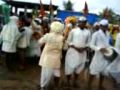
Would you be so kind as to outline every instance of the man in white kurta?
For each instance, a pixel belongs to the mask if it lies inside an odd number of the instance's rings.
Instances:
[[[82,16],[79,18],[79,20],[78,27],[77,27],[72,30],[71,31],[68,36],[67,42],[69,46],[66,56],[65,61],[65,74],[67,77],[67,81],[69,85],[70,83],[70,79],[72,74],[74,74],[76,79],[77,79],[80,72],[84,69],[85,63],[87,59],[86,47],[87,47],[90,37],[90,31],[89,31],[85,28],[86,22],[86,18]],[[76,81],[75,83],[77,84]]]
[[[16,59],[15,58],[16,54],[14,53],[16,53],[17,43],[18,40],[21,35],[20,31],[18,29],[18,20],[19,20],[17,16],[12,16],[11,15],[10,20],[3,28],[0,34],[0,43],[2,43],[2,50],[5,54],[6,66],[7,64],[8,69],[13,70],[14,69],[13,64],[15,61],[12,61]]]
[[[21,24],[21,27],[19,29],[23,30],[22,29],[24,30],[21,36],[18,41],[17,45],[18,49],[18,53],[19,65],[19,69],[23,70],[24,68],[25,70],[26,57],[26,53],[27,49],[30,44],[30,40],[33,33],[29,26],[29,25],[28,21],[24,18],[22,18],[21,21],[23,24]]]
[[[90,65],[90,74],[91,74],[90,78],[90,82],[88,84],[90,85],[91,84],[93,79],[92,80],[92,75],[95,76],[93,75],[98,75],[102,73],[104,73],[105,70],[109,63],[108,62],[105,58],[104,59],[103,53],[106,52],[105,48],[108,48],[110,46],[109,43],[109,36],[110,38],[109,34],[110,35],[107,30],[108,28],[108,20],[104,19],[100,21],[100,29],[93,34],[92,37],[91,41],[90,46],[94,51],[95,49],[95,53],[93,57],[92,61]],[[99,89],[101,90],[101,85],[103,80],[101,79],[103,79],[101,75],[100,76],[100,85]]]
[[[33,61],[37,63],[39,59],[41,54],[41,48],[38,42],[38,40],[42,35],[42,33],[41,22],[42,24],[41,19],[37,18],[35,18],[32,22],[30,28],[32,31],[33,32],[31,37],[30,44],[27,50],[27,57],[29,57],[29,59]],[[36,62],[36,61],[37,61],[37,62]]]
[[[64,25],[61,23],[57,21],[54,22],[53,21],[50,27],[51,27],[51,32],[47,34],[44,35],[39,41],[40,44],[43,44],[44,42],[45,46],[41,55],[40,61],[39,64],[42,68],[41,75],[41,79],[40,84],[41,88],[47,87],[49,83],[51,78],[54,76],[55,82],[55,86],[57,87],[59,80],[60,74],[61,58],[62,52],[63,42],[64,38],[63,37],[62,32],[64,28]]]
[[[40,18],[35,18],[32,22],[30,28],[31,26],[31,30],[33,31],[31,38],[29,47],[27,49],[27,55],[29,62],[30,60],[32,64],[37,64],[41,55],[41,47],[38,42],[38,38],[39,40],[41,36],[42,38],[43,33],[42,35],[42,28],[41,24],[42,22]]]

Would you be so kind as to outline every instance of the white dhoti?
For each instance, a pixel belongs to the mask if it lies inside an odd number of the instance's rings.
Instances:
[[[80,53],[73,48],[70,48],[67,52],[65,60],[65,75],[69,75],[73,73],[79,74],[84,68],[86,60],[87,60],[86,57],[86,52]]]
[[[102,54],[101,52],[97,51],[96,51],[92,61],[90,65],[90,74],[95,75],[99,75],[97,74],[103,73],[104,74],[106,69],[109,64],[110,63],[106,60],[105,59]]]
[[[42,67],[41,77],[40,84],[42,88],[46,86],[47,86],[50,81],[50,80],[53,76],[58,77],[60,77],[60,69],[46,68]]]

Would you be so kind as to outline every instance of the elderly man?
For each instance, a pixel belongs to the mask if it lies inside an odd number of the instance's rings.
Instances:
[[[91,86],[91,85],[94,75],[100,75],[99,88],[99,90],[102,90],[103,76],[103,74],[105,70],[109,63],[108,62],[104,57],[103,54],[104,53],[108,52],[106,50],[106,48],[110,46],[109,44],[109,40],[110,34],[108,32],[108,20],[104,19],[99,22],[100,24],[100,29],[97,31],[92,35],[92,39],[90,45],[90,46],[94,51],[95,49],[95,55],[94,53],[93,59],[90,65],[90,74],[91,74],[90,76],[88,85]],[[91,87],[88,88],[91,89]]]
[[[68,36],[67,42],[69,46],[66,56],[65,61],[65,74],[67,77],[67,82],[70,86],[71,85],[70,80],[73,73],[74,75],[74,85],[77,86],[78,86],[77,81],[79,74],[84,68],[85,67],[85,63],[87,59],[87,53],[86,53],[88,42],[89,44],[90,35],[90,31],[89,31],[85,28],[86,26],[87,19],[85,17],[81,16],[78,20],[78,27],[75,28],[71,30]]]
[[[41,55],[41,56],[40,60],[39,65],[42,66],[41,76],[41,80],[40,84],[42,89],[48,86],[49,83],[51,78],[53,77],[51,76],[54,76],[55,84],[56,88],[58,86],[60,74],[61,58],[63,43],[64,39],[63,34],[64,24],[61,23],[57,21],[55,21],[51,23],[50,27],[51,31],[50,29],[51,32],[47,34],[44,35],[39,41],[40,44],[45,44],[45,46]]]

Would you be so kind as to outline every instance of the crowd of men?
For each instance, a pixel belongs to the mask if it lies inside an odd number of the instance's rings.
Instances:
[[[71,22],[67,25],[66,26],[65,22],[58,18],[54,18],[50,23],[49,19],[45,17],[40,17],[32,19],[24,17],[12,16],[11,16],[9,22],[3,26],[3,27],[0,34],[1,54],[3,53],[7,68],[11,71],[15,70],[16,59],[18,68],[24,70],[26,67],[26,59],[39,61],[38,63],[41,67],[40,88],[42,89],[46,89],[49,85],[49,83],[53,76],[54,76],[55,86],[59,88],[59,82],[61,75],[61,67],[64,67],[64,73],[66,77],[67,85],[67,86],[71,86],[71,80],[72,76],[74,76],[74,80],[72,81],[73,85],[73,86],[78,87],[80,83],[78,83],[78,78],[80,73],[86,68],[89,70],[89,75],[87,87],[87,90],[92,90],[91,85],[93,80],[95,76],[99,76],[100,80],[99,81],[99,90],[103,90],[103,86],[102,86],[104,78],[104,76],[111,76],[115,79],[117,87],[118,90],[120,89],[120,55],[120,26],[117,26],[117,34],[115,38],[115,40],[112,36],[109,27],[109,22],[107,19],[103,19],[97,22],[93,25],[92,26],[88,25],[87,18],[81,15],[78,19],[77,17],[75,22],[69,21]],[[67,33],[66,31],[66,27],[70,29]],[[113,55],[110,59],[109,55]],[[104,57],[107,56],[109,57]]]

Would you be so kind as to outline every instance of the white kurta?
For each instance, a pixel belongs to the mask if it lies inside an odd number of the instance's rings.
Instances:
[[[52,76],[60,77],[60,69],[61,63],[60,59],[61,61],[61,56],[63,44],[64,37],[60,34],[53,33],[49,33],[45,35],[38,41],[40,44],[46,43],[45,44],[45,46],[41,55],[40,62],[39,60],[39,65],[42,66],[41,78],[41,82],[39,83],[41,83],[41,87],[45,87],[49,82]]]
[[[7,24],[3,27],[2,33],[1,31],[0,36],[0,42],[2,42],[2,51],[10,53],[15,53],[16,52],[17,42],[19,38],[21,35],[21,33],[19,31],[17,26],[15,22],[11,22]]]
[[[32,38],[31,39],[30,44],[28,49],[27,50],[27,56],[32,57],[36,56],[40,57],[41,53],[41,47],[36,39]]]
[[[85,64],[85,63],[87,59],[86,55],[86,51],[85,51],[81,53],[80,53],[73,48],[70,47],[67,52],[65,60],[65,73],[67,74],[71,74],[73,71],[68,70],[71,69],[71,70],[76,68],[80,66],[81,66],[81,64]],[[73,45],[80,48],[81,47],[86,47],[88,44],[90,37],[90,31],[86,30],[87,29],[81,30],[79,29],[81,28],[76,28],[72,30],[71,31],[69,34],[67,42],[69,45]],[[82,65],[82,68],[83,68],[84,65]]]
[[[18,47],[21,48],[27,48],[30,44],[30,40],[32,36],[33,32],[30,28],[31,27],[24,27],[25,30],[22,34],[18,41]]]
[[[39,40],[39,42],[40,44],[45,43],[45,46],[41,55],[40,62],[39,60],[39,65],[43,67],[56,69],[60,69],[61,63],[60,59],[61,61],[61,56],[63,44],[64,37],[60,34],[53,33],[49,33],[45,35]]]
[[[41,46],[39,45],[38,40],[35,39],[33,36],[31,36],[30,41],[29,43],[30,43],[28,48],[27,48],[27,55],[28,57],[34,57],[34,56],[40,57],[41,56]],[[41,32],[41,29],[35,29],[35,30],[32,30],[32,26],[30,26],[31,31],[28,33],[28,36],[29,34],[32,34],[36,32],[38,32],[38,33],[43,33]],[[31,32],[31,31],[33,31]]]
[[[94,75],[98,74],[102,72],[104,72],[104,71],[108,65],[108,61],[106,60],[105,59],[103,55],[99,50],[102,48],[110,47],[109,46],[109,34],[107,31],[105,35],[104,33],[100,28],[100,30],[94,33],[92,37],[91,44],[90,42],[90,46],[94,51],[95,49],[95,54],[92,61],[90,65],[90,73]]]

